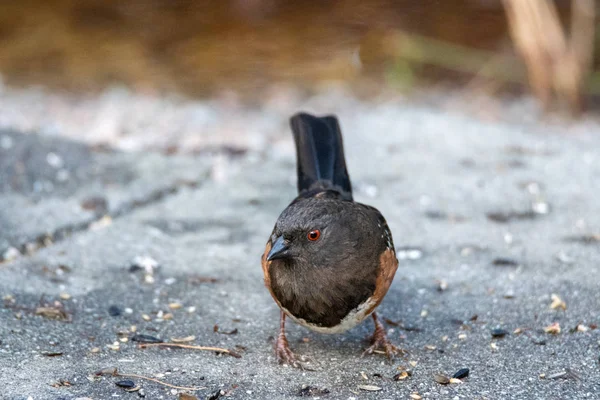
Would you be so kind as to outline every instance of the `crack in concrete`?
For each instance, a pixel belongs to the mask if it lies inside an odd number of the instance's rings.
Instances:
[[[138,209],[150,206],[178,193],[183,188],[189,188],[198,189],[207,178],[206,176],[197,180],[179,180],[172,184],[154,190],[142,198],[133,199],[124,203],[116,210],[103,213],[99,213],[92,217],[78,223],[73,223],[58,227],[51,232],[42,234],[24,243],[16,244],[12,244],[12,247],[18,250],[21,256],[31,256],[41,249],[49,247],[68,238],[73,234],[89,230],[94,224],[101,223],[103,219],[107,218],[116,219],[130,214]],[[20,256],[5,260],[4,255],[7,249],[0,254],[0,265],[7,265],[20,259]]]

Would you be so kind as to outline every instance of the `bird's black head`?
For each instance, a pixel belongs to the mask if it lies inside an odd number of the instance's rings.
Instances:
[[[282,260],[287,264],[321,268],[343,264],[355,257],[367,257],[375,255],[377,251],[372,245],[379,242],[371,237],[377,233],[373,228],[373,217],[362,210],[357,210],[357,204],[350,202],[331,199],[307,198],[293,203],[284,210],[278,219],[271,236],[271,248],[267,256],[267,261]]]

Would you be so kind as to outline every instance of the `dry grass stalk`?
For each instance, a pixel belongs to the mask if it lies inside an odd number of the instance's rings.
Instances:
[[[547,108],[550,104],[553,93],[560,100],[567,101],[574,112],[582,109],[582,90],[591,69],[594,44],[594,28],[595,9],[594,0],[572,0],[570,35],[561,26],[558,13],[555,4],[548,0],[503,0],[512,38],[527,67],[530,84],[534,93]]]

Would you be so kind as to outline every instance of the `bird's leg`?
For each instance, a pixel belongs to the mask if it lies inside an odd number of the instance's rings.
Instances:
[[[275,343],[275,351],[277,359],[279,363],[286,363],[292,366],[297,368],[301,368],[301,366],[296,359],[296,357],[290,349],[285,333],[285,320],[286,316],[284,312],[281,310],[280,323],[280,330]]]
[[[371,345],[364,351],[363,355],[372,354],[377,350],[383,350],[388,358],[388,359],[392,359],[396,354],[401,354],[405,351],[401,349],[392,344],[388,339],[385,332],[385,328],[379,319],[375,311],[372,315],[375,327],[374,334],[370,337]]]

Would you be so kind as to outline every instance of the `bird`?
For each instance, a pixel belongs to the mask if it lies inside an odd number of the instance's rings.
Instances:
[[[384,217],[376,208],[354,201],[344,153],[340,123],[335,115],[316,116],[299,111],[289,119],[296,149],[297,196],[279,215],[265,248],[261,261],[265,285],[280,309],[280,328],[274,345],[276,358],[280,363],[302,368],[300,360],[291,350],[285,332],[285,323],[287,317],[298,324],[316,332],[330,334],[342,333],[356,326],[371,316],[375,326],[370,345],[362,354],[371,354],[381,349],[390,359],[403,351],[390,342],[386,335],[385,329],[375,310],[380,305],[393,281],[398,265],[391,231]]]

